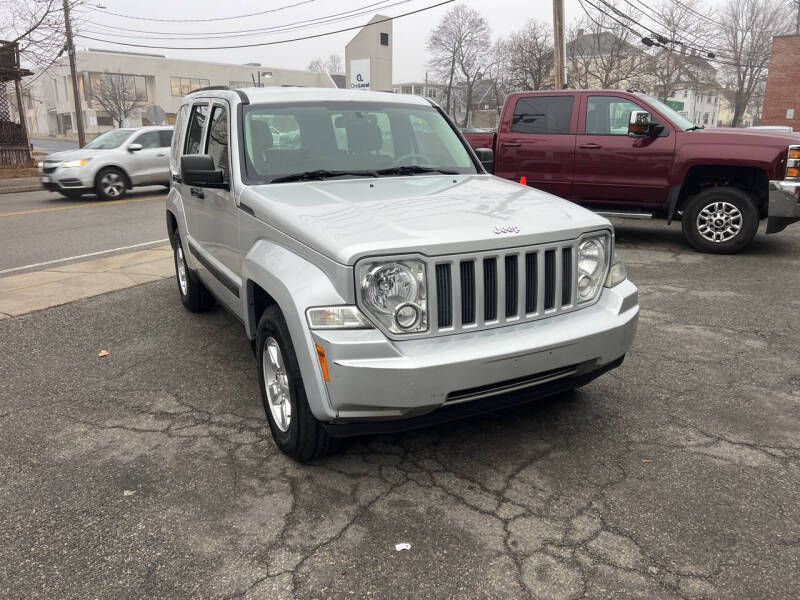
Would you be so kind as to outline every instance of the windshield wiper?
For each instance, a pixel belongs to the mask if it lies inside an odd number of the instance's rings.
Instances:
[[[705,129],[705,127],[701,125],[700,126],[696,125],[693,125],[693,126],[685,130],[688,131],[692,131]]]
[[[277,183],[325,179],[346,176],[371,177],[377,177],[376,171],[332,171],[319,169],[321,170],[315,170],[281,176],[271,179],[269,183]]]
[[[382,169],[375,171],[379,175],[405,175],[423,173],[437,173],[450,175],[457,174],[457,171],[435,168],[427,167],[416,165],[403,165],[405,166],[400,166]]]

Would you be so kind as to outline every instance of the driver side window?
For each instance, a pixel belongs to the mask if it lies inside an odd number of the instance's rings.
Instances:
[[[610,96],[589,96],[587,104],[585,134],[594,135],[614,135],[627,136],[630,116],[633,111],[641,111],[646,110],[639,105],[629,100],[623,98]]]

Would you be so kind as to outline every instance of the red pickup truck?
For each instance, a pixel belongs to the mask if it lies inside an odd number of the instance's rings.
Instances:
[[[513,93],[506,98],[496,133],[464,133],[485,166],[498,176],[519,181],[524,177],[528,184],[611,216],[672,219],[680,216],[685,239],[697,250],[716,253],[734,253],[745,247],[753,239],[761,219],[768,219],[766,233],[776,233],[800,218],[800,134],[761,130],[699,127],[660,101],[639,92],[568,90]]]

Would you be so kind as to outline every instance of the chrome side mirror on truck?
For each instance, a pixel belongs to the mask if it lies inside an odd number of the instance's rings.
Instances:
[[[664,127],[653,120],[649,112],[645,111],[632,111],[630,115],[628,130],[628,136],[644,138],[649,137],[657,137],[663,131]]]

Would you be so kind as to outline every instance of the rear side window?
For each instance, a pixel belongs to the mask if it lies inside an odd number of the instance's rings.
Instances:
[[[208,105],[195,105],[192,111],[185,145],[184,154],[200,154],[202,146],[202,137],[204,128],[208,113]]]
[[[182,104],[177,115],[174,130],[174,134],[172,140],[172,146],[170,156],[170,168],[173,173],[178,173],[178,162],[180,153],[181,141],[183,140],[185,129],[187,122],[187,117],[189,110],[189,104]]]
[[[527,134],[569,134],[573,103],[573,96],[563,95],[561,96],[538,96],[519,98],[515,105],[511,128],[512,132]]]
[[[210,123],[206,153],[213,158],[215,167],[223,171],[223,179],[228,182],[229,166],[228,120],[226,107],[219,105],[215,105],[213,109]]]

